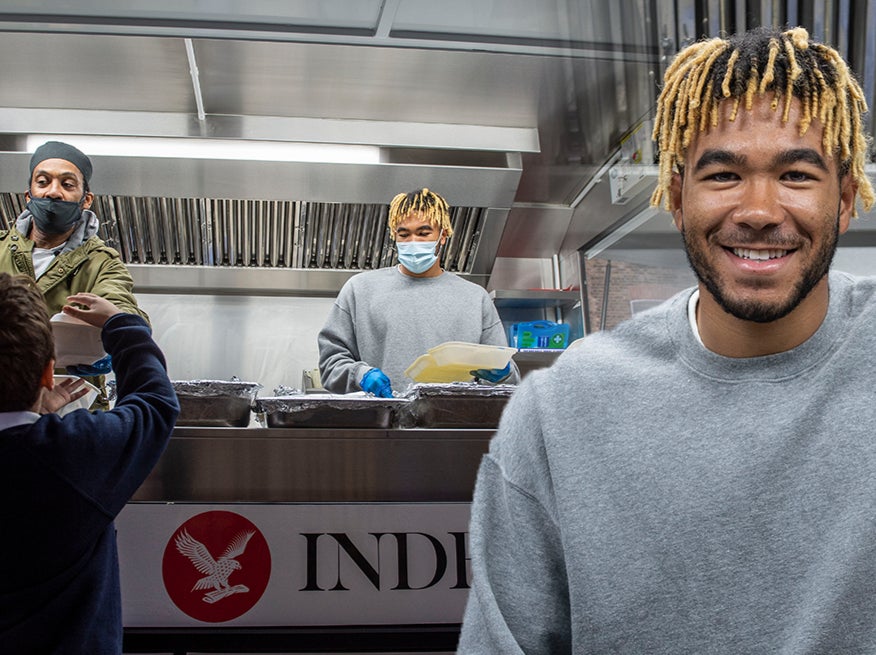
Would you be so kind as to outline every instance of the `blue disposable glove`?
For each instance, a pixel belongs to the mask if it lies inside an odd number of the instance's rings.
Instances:
[[[359,384],[363,390],[376,396],[384,398],[393,398],[391,383],[389,379],[383,371],[378,368],[372,368],[365,373]]]
[[[509,362],[503,369],[477,369],[468,372],[477,380],[484,380],[494,384],[501,382],[510,376],[511,372],[511,363]]]
[[[89,365],[76,365],[66,366],[68,373],[78,376],[96,376],[109,374],[112,370],[112,362],[110,354]]]

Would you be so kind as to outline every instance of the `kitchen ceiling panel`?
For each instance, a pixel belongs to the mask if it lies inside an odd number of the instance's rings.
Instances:
[[[0,70],[4,82],[0,87],[0,107],[129,110],[165,112],[192,112],[195,106],[183,39],[151,37],[63,34],[4,33],[0,39]]]
[[[393,31],[433,33],[474,34],[554,40],[568,40],[569,26],[565,9],[570,4],[564,0],[542,0],[536,3],[529,0],[492,0],[484,2],[472,2],[468,0],[446,0],[439,2],[428,0],[406,0],[399,4],[393,22]]]
[[[198,64],[206,112],[216,114],[271,115],[487,125],[507,127],[531,127],[538,123],[539,101],[544,78],[556,78],[559,61],[531,56],[425,50],[403,50],[375,47],[213,40],[196,40],[193,45]]]
[[[0,7],[0,73],[6,83],[0,93],[0,106],[8,135],[23,133],[10,126],[37,122],[32,108],[53,109],[43,133],[76,133],[75,126],[94,126],[96,114],[113,113],[94,130],[112,130],[138,123],[130,133],[154,134],[172,124],[174,135],[239,138],[295,139],[292,122],[324,121],[321,136],[335,124],[363,123],[362,134],[373,133],[374,125],[461,126],[455,146],[431,144],[435,148],[481,149],[477,142],[465,143],[465,135],[482,128],[537,131],[536,147],[497,149],[522,155],[523,168],[509,208],[513,228],[542,220],[551,226],[550,239],[505,245],[518,256],[540,256],[561,240],[559,225],[569,217],[568,206],[634,123],[650,110],[650,90],[659,57],[649,0],[608,3],[595,0],[446,0],[440,3],[422,0],[274,0],[183,0],[136,3],[131,0],[85,0],[64,4],[35,0],[11,0]],[[206,118],[198,120],[195,91],[186,54],[186,38],[192,43]],[[234,192],[249,198],[256,187],[245,174],[236,174]],[[202,188],[209,165],[187,180],[187,188]],[[73,114],[75,109],[90,110],[89,116]],[[494,194],[508,197],[509,189],[500,188]],[[464,189],[443,189],[450,196]]]
[[[641,51],[649,42],[644,32],[626,32],[619,40],[616,31],[607,29],[606,25],[619,24],[621,20],[646,24],[647,11],[644,4],[638,1],[620,3],[598,2],[578,2],[563,0],[489,0],[478,2],[467,0],[448,0],[438,3],[427,0],[402,0],[395,14],[390,34],[397,37],[414,36],[425,37],[429,35],[446,40],[467,38],[468,40],[489,42],[493,40],[552,43],[594,49]]]
[[[382,0],[320,0],[316,2],[309,0],[226,0],[220,3],[200,0],[151,0],[147,3],[133,0],[79,0],[75,3],[60,3],[52,0],[4,0],[0,15],[5,19],[26,20],[47,17],[59,22],[86,22],[90,19],[98,19],[102,24],[139,22],[158,24],[175,23],[251,23],[266,27],[282,28],[288,26],[375,29],[380,14]]]

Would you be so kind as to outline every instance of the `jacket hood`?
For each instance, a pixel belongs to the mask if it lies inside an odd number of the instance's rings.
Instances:
[[[82,210],[82,218],[76,223],[73,231],[63,247],[61,253],[66,252],[76,249],[83,243],[93,236],[97,234],[99,226],[99,220],[95,213],[88,209]],[[16,218],[16,229],[23,235],[28,236],[33,222],[33,217],[30,211],[26,209]]]

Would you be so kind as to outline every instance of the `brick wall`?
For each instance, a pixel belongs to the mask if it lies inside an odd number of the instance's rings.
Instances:
[[[681,290],[695,285],[696,281],[690,269],[653,267],[618,261],[612,261],[605,328],[610,328],[632,316],[632,301],[665,300]],[[586,261],[586,277],[588,284],[588,295],[590,314],[590,326],[592,331],[600,330],[600,326],[607,260],[594,259]],[[640,306],[647,304],[639,301]]]

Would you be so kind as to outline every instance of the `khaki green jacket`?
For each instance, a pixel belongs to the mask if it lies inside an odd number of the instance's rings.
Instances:
[[[81,292],[89,292],[108,299],[123,311],[141,316],[148,321],[148,316],[138,306],[133,293],[133,281],[117,250],[109,247],[97,236],[91,236],[78,246],[55,257],[48,269],[36,282],[45,298],[50,316],[60,312],[68,296]],[[0,231],[0,272],[26,275],[33,279],[35,275],[32,258],[34,243],[15,228]],[[109,405],[103,376],[85,378],[101,391],[92,408],[108,409]]]
[[[80,292],[90,292],[110,300],[123,311],[136,314],[148,319],[147,315],[138,307],[133,292],[133,281],[130,274],[117,251],[105,245],[99,237],[93,235],[77,248],[58,255],[36,283],[44,295],[50,315],[60,312],[68,296]],[[15,229],[0,231],[0,271],[15,274],[24,274],[32,278],[36,277],[31,259],[34,243]]]

